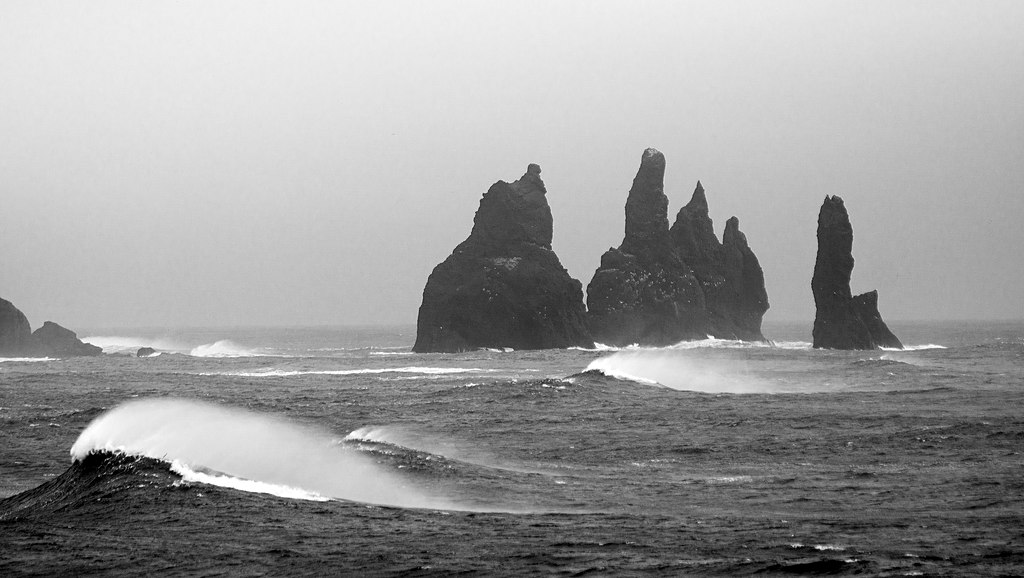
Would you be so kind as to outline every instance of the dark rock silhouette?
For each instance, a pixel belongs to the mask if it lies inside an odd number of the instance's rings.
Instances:
[[[136,357],[146,357],[154,355],[156,352],[156,350],[150,347],[141,347],[136,353]]]
[[[811,285],[816,307],[816,315],[813,328],[813,347],[818,348],[845,349],[877,349],[881,347],[902,348],[901,342],[887,327],[877,310],[877,291],[872,291],[856,296],[851,296],[850,281],[855,259],[852,255],[853,231],[843,200],[837,196],[826,196],[819,213],[817,230],[818,250]]]
[[[49,321],[32,333],[29,322],[25,315],[10,302],[0,298],[0,356],[12,356],[39,357],[54,356],[61,357],[98,355],[102,353],[102,348],[79,341],[75,333]]]
[[[721,243],[715,236],[704,189],[699,181],[690,202],[680,210],[670,232],[674,246],[682,260],[690,266],[699,283],[705,298],[707,333],[716,337],[749,340],[763,340],[761,321],[769,307],[763,272],[756,256],[749,247],[745,236],[739,229],[739,220],[734,216],[727,220]]]
[[[46,321],[42,326],[33,332],[33,336],[47,354],[59,357],[80,356],[94,356],[102,354],[102,348],[94,345],[82,342],[73,331],[67,329],[51,321]]]
[[[499,180],[483,195],[469,237],[443,262],[436,266],[426,282],[418,318],[416,340],[413,350],[417,352],[453,352],[484,348],[539,349],[575,346],[592,347],[593,342],[587,329],[581,283],[569,276],[552,249],[552,219],[538,165],[531,164],[522,178],[510,184]]]
[[[734,216],[727,223],[722,243],[715,236],[704,189],[699,182],[689,203],[680,210],[671,229],[668,223],[668,200],[664,192],[665,158],[658,150],[649,147],[643,154],[640,167],[627,197],[625,213],[625,235],[621,245],[606,252],[587,289],[588,318],[593,336],[597,341],[611,345],[664,345],[711,336],[730,339],[762,340],[761,319],[768,306],[762,271]]]
[[[25,315],[10,302],[0,297],[0,356],[30,356],[35,354],[38,346],[32,337],[30,325]]]

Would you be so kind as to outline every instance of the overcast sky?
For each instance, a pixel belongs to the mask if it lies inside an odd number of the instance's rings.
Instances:
[[[8,0],[0,4],[0,296],[16,303],[36,327],[51,319],[69,327],[283,325],[414,323],[427,275],[468,235],[480,197],[494,181],[520,178],[529,163],[540,163],[554,217],[554,248],[571,275],[587,285],[605,250],[622,242],[624,201],[646,146],[665,153],[671,219],[702,180],[718,234],[734,214],[763,266],[771,307],[765,320],[813,320],[812,277],[817,212],[826,193],[843,196],[855,229],[853,292],[879,289],[881,314],[889,320],[1024,317],[1024,2],[678,2],[479,2],[57,2]]]

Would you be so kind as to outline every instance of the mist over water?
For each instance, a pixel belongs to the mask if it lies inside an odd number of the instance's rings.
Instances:
[[[429,496],[357,452],[340,445],[329,433],[263,414],[191,400],[175,399],[150,399],[126,403],[96,418],[82,433],[71,449],[72,458],[79,461],[92,451],[120,452],[167,461],[187,480],[291,497],[310,499],[334,498],[394,506],[428,508],[452,508],[453,502]]]
[[[743,364],[735,360],[691,357],[680,351],[669,349],[648,349],[619,351],[591,362],[587,367],[586,371],[597,370],[609,376],[679,390],[713,393],[772,393],[780,389],[746,371]]]

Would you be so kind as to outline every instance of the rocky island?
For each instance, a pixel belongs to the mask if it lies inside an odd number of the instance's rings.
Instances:
[[[86,343],[78,339],[75,333],[51,321],[46,321],[43,326],[32,332],[27,317],[9,301],[0,298],[0,356],[48,357],[93,356],[102,354],[102,348]]]
[[[877,349],[882,347],[903,349],[902,343],[889,329],[882,319],[877,307],[877,291],[872,291],[856,296],[852,295],[850,283],[854,262],[852,254],[853,235],[852,226],[842,198],[835,196],[826,196],[819,213],[817,232],[818,249],[811,285],[816,307],[816,313],[813,329],[813,347],[836,349]]]
[[[689,203],[680,210],[671,229],[668,220],[668,200],[664,190],[665,157],[661,152],[649,147],[643,154],[641,164],[628,195],[625,208],[625,235],[621,245],[606,251],[587,289],[588,318],[593,338],[602,343],[619,346],[633,344],[661,346],[710,336],[724,339],[763,340],[761,321],[769,306],[761,268],[735,218],[728,219],[721,243],[715,236],[704,189],[699,181]]]
[[[551,247],[553,222],[539,165],[531,164],[520,179],[512,183],[498,181],[483,195],[470,234],[445,261],[436,266],[428,278],[418,316],[414,352],[454,352],[485,348],[538,349],[576,346],[594,347],[587,327],[581,282],[569,276]]]

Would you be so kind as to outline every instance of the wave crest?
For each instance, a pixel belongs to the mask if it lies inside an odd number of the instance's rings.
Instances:
[[[357,453],[340,446],[326,433],[272,416],[192,400],[172,399],[150,399],[126,403],[99,416],[82,433],[69,451],[74,461],[81,461],[92,452],[112,452],[156,459],[172,464],[176,472],[189,480],[292,498],[317,499],[325,497],[404,507],[447,508],[451,503],[427,495],[407,485],[404,480]]]
[[[194,357],[260,357],[266,355],[254,349],[247,348],[229,340],[220,340],[213,343],[200,345],[192,349],[189,354]]]
[[[676,349],[620,351],[592,361],[584,371],[598,371],[610,377],[628,380],[649,385],[660,385],[671,389],[712,393],[767,393],[775,390],[766,383],[746,373],[733,361],[718,361],[683,357]]]

